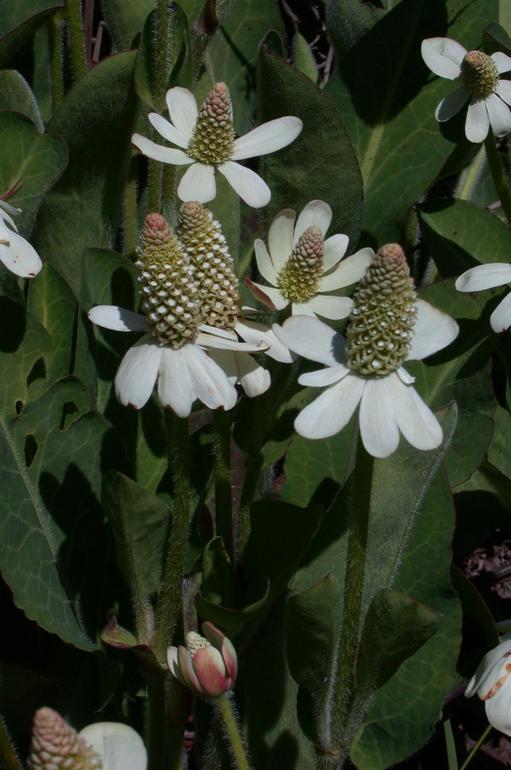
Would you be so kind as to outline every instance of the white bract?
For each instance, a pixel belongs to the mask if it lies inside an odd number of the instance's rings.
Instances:
[[[295,140],[304,126],[298,117],[287,116],[272,120],[255,128],[242,137],[235,138],[232,120],[232,111],[229,92],[224,83],[216,83],[199,111],[195,98],[189,90],[177,86],[167,92],[166,98],[170,121],[156,113],[149,113],[149,121],[162,137],[178,147],[171,148],[160,145],[138,134],[133,135],[132,142],[144,155],[155,160],[174,165],[189,165],[178,186],[177,193],[181,200],[204,203],[213,200],[216,194],[215,171],[219,170],[239,196],[250,206],[257,208],[267,205],[271,196],[269,188],[259,175],[250,169],[241,165],[238,161],[271,153],[288,145]]]
[[[42,267],[41,259],[32,245],[17,232],[16,226],[12,217],[21,213],[20,209],[14,207],[0,199],[0,260],[8,270],[20,277],[29,278],[35,277]]]
[[[124,724],[113,722],[99,722],[88,726],[81,730],[78,734],[93,751],[100,757],[102,764],[102,770],[146,770],[148,764],[147,751],[141,738],[135,730]]]
[[[487,718],[491,725],[506,735],[511,736],[511,640],[507,639],[486,654],[476,672],[469,682],[465,692],[465,697],[472,697],[476,692],[480,699],[484,701]]]
[[[198,399],[211,409],[221,408],[228,410],[234,407],[237,397],[236,390],[220,366],[208,355],[207,350],[254,352],[257,346],[241,343],[231,335],[220,330],[202,326],[192,342],[187,343],[176,349],[157,340],[153,334],[147,333],[133,346],[128,350],[121,362],[115,378],[115,391],[121,403],[140,409],[148,400],[157,382],[159,402],[165,407],[169,406],[179,417],[186,417],[190,414],[194,401]],[[89,318],[93,323],[108,329],[125,332],[134,331],[147,331],[146,318],[142,315],[116,306],[102,305],[90,309]]]
[[[268,247],[259,239],[254,242],[258,271],[270,286],[247,279],[247,284],[256,298],[272,309],[281,310],[290,304],[293,315],[321,316],[333,320],[348,317],[353,304],[350,298],[337,296],[328,293],[348,286],[360,280],[374,256],[373,249],[365,248],[344,259],[349,240],[345,234],[335,234],[324,240],[332,219],[332,210],[328,204],[320,200],[314,200],[307,204],[297,218],[295,210],[287,209],[280,212],[272,222],[268,235]]]
[[[468,270],[458,277],[455,284],[457,290],[461,292],[475,292],[499,287],[511,283],[511,265],[504,263],[494,263],[477,266]],[[498,333],[507,330],[511,325],[511,292],[502,299],[493,312],[490,318],[490,323],[493,330]]]
[[[479,51],[468,51],[457,42],[449,38],[435,37],[423,41],[421,48],[422,56],[426,64],[433,73],[441,77],[458,82],[459,88],[441,100],[436,109],[436,118],[440,123],[449,120],[469,102],[465,125],[466,138],[471,142],[479,143],[484,141],[491,125],[493,133],[498,136],[511,132],[511,112],[508,106],[511,102],[511,81],[500,79],[500,75],[511,70],[511,58],[502,52],[496,52],[490,56]]]
[[[300,412],[295,421],[295,428],[300,435],[312,439],[326,438],[339,432],[349,421],[359,405],[359,424],[362,441],[367,451],[374,457],[384,458],[392,454],[399,446],[399,433],[416,449],[427,450],[436,448],[442,442],[442,430],[435,416],[413,387],[414,378],[402,367],[382,377],[365,377],[348,368],[344,337],[318,319],[295,316],[286,320],[282,326],[274,326],[274,333],[287,347],[307,359],[324,364],[326,368],[300,375],[298,382],[303,385],[327,388],[322,394]],[[458,326],[454,320],[422,300],[417,300],[417,315],[407,360],[421,360],[450,344],[458,334]]]

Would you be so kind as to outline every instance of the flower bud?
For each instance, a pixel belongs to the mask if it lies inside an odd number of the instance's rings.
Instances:
[[[468,685],[465,692],[465,697],[470,697],[476,693],[484,701],[487,718],[491,725],[506,735],[511,736],[511,640],[508,639],[487,653]]]
[[[228,638],[223,634],[211,622],[205,622],[202,627],[205,637],[195,632],[189,632],[186,636],[186,646],[169,647],[167,653],[168,666],[172,675],[199,696],[208,699],[214,699],[231,690],[234,686],[237,673],[237,657],[234,647]]]

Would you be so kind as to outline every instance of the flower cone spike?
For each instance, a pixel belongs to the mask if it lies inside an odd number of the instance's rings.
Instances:
[[[191,631],[186,634],[186,647],[192,658],[199,649],[207,648],[211,646],[210,642],[204,637],[194,631]]]
[[[33,723],[31,749],[27,765],[28,770],[100,770],[102,766],[101,759],[86,744],[73,728],[55,711],[47,707],[42,707],[35,713]]]
[[[192,138],[186,152],[196,161],[206,164],[219,164],[230,159],[233,151],[234,135],[230,94],[225,83],[219,82],[214,85],[201,107]]]
[[[416,294],[403,249],[397,244],[387,244],[379,249],[372,263],[353,297],[354,306],[347,326],[347,361],[350,368],[364,376],[384,376],[398,369],[408,356],[416,314]]]
[[[496,87],[499,81],[499,72],[493,60],[486,54],[480,51],[474,50],[467,53],[464,58],[461,65],[461,79],[466,88],[471,92],[476,99],[484,99],[490,95]]]
[[[323,255],[324,247],[322,233],[319,227],[311,226],[301,235],[294,248],[291,255],[279,274],[279,288],[284,296],[291,302],[302,303],[306,302],[314,296],[317,290],[318,282],[323,270]]]
[[[142,308],[153,334],[161,344],[167,344],[176,349],[195,339],[198,325],[200,321],[197,289],[193,277],[193,271],[186,254],[179,241],[161,214],[153,213],[146,217],[143,230],[139,258],[136,263],[143,297]]]
[[[190,202],[182,205],[179,213],[177,232],[194,270],[194,277],[197,287],[202,322],[220,328],[227,329],[234,328],[240,313],[239,282],[234,271],[234,264],[227,247],[219,222],[214,219],[212,213],[200,203]]]

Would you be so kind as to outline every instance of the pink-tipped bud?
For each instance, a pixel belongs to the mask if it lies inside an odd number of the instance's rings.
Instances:
[[[204,622],[203,627],[204,637],[195,632],[188,632],[186,639],[186,646],[170,647],[167,652],[167,659],[170,673],[199,696],[208,699],[215,699],[230,691],[234,686],[237,674],[237,656],[234,648],[229,639],[210,622]]]

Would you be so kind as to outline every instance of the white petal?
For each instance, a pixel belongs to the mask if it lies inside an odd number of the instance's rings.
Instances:
[[[350,370],[342,364],[339,364],[319,370],[317,370],[300,375],[298,379],[299,384],[306,386],[317,387],[325,387],[333,384],[339,381],[349,374]]]
[[[413,331],[413,335],[407,360],[421,360],[446,347],[456,338],[459,332],[458,324],[451,317],[424,301],[419,299],[417,303],[417,316]]]
[[[189,142],[186,136],[183,135],[174,125],[157,113],[149,113],[148,117],[149,121],[162,137],[171,142],[185,149],[187,148]]]
[[[223,371],[214,360],[207,355],[203,350],[196,345],[188,345],[183,349],[186,353],[193,391],[200,400],[211,409],[222,407],[227,411],[235,405],[237,398],[237,392]]]
[[[495,92],[506,104],[511,105],[511,81],[507,80],[499,80],[499,82],[495,89]]]
[[[206,324],[203,323],[199,325],[199,330],[207,334],[211,334],[215,336],[223,337],[224,339],[233,340],[237,340],[236,333],[231,329],[224,329]]]
[[[270,373],[253,358],[248,353],[235,353],[239,380],[242,387],[247,396],[251,398],[258,396],[267,391],[271,383]]]
[[[325,438],[336,434],[349,422],[364,392],[365,380],[350,373],[338,383],[330,387],[300,412],[294,423],[296,431],[305,438],[316,439]]]
[[[368,453],[377,458],[385,458],[391,455],[397,448],[399,444],[399,432],[393,405],[394,399],[399,396],[398,388],[406,387],[397,378],[393,379],[387,376],[380,378],[367,380],[360,407],[359,418],[362,442]],[[397,381],[398,385],[393,384]]]
[[[278,279],[278,275],[275,269],[265,244],[261,239],[257,239],[254,244],[257,265],[259,272],[264,279],[274,286],[276,286]]]
[[[466,271],[457,278],[455,285],[456,289],[461,292],[475,292],[501,286],[511,282],[511,265],[507,263],[491,263],[477,266]]]
[[[491,93],[486,99],[486,104],[492,130],[495,136],[501,136],[511,132],[511,111],[507,105],[495,94]]]
[[[324,273],[328,272],[331,269],[340,261],[346,252],[349,242],[348,236],[341,234],[335,234],[324,241],[323,266]]]
[[[394,398],[393,405],[398,427],[405,438],[411,445],[420,450],[432,450],[441,444],[443,436],[442,429],[435,416],[429,408],[420,397],[413,386],[403,384],[396,374],[389,375],[395,385],[396,397]]]
[[[236,330],[242,339],[249,343],[258,345],[262,343],[266,348],[264,353],[273,359],[282,363],[293,363],[294,357],[286,346],[280,342],[270,328],[262,324],[244,319],[236,324]]]
[[[4,245],[0,244],[0,261],[13,273],[18,276],[26,278],[32,278],[39,273],[42,267],[42,263],[38,254],[32,245],[16,232],[12,231],[9,234],[9,245]]]
[[[274,324],[272,328],[277,338],[291,350],[308,359],[331,366],[344,362],[344,338],[329,326],[318,319],[304,316],[293,316],[285,321],[282,326]]]
[[[293,247],[293,234],[296,215],[295,211],[291,209],[284,209],[277,214],[270,227],[268,235],[268,246],[271,257],[276,270],[280,271],[291,254]]]
[[[282,294],[280,290],[274,287],[270,287],[260,284],[249,279],[245,279],[245,283],[252,292],[255,297],[266,305],[271,309],[281,310],[289,304],[289,302]]]
[[[269,188],[262,178],[252,170],[232,161],[228,161],[218,166],[218,170],[224,175],[229,183],[242,200],[250,206],[256,208],[260,208],[265,206],[269,203],[271,196],[271,192]]]
[[[496,52],[491,55],[491,57],[495,64],[499,73],[503,73],[507,72],[511,70],[511,57],[501,52]]]
[[[511,640],[506,640],[489,651],[484,657],[470,681],[465,691],[465,697],[471,697],[476,692],[481,699],[486,700],[492,689],[497,683],[507,663],[510,662],[511,652]]]
[[[416,378],[409,374],[403,367],[399,367],[396,371],[397,375],[403,384],[408,385],[413,385]]]
[[[422,58],[431,71],[435,74],[441,77],[453,80],[459,76],[461,63],[466,53],[466,49],[455,41],[448,38],[434,37],[422,41],[421,50]]]
[[[0,199],[0,221],[3,220],[7,221],[16,232],[17,228],[14,221],[12,217],[21,214],[22,210],[14,207],[6,202]]]
[[[503,675],[502,685],[494,696],[485,702],[485,709],[488,722],[495,728],[506,735],[511,737],[511,687],[510,672],[508,669]]]
[[[198,111],[196,100],[192,93],[187,89],[180,87],[175,87],[167,91],[166,98],[167,105],[171,121],[180,132],[190,140],[197,121]]]
[[[292,303],[291,310],[293,316],[308,316],[313,318],[317,317],[311,305],[311,301],[304,303]]]
[[[220,335],[212,335],[199,332],[196,337],[195,343],[203,348],[226,350],[252,352],[265,352],[265,348],[261,340],[259,345],[254,345],[247,343],[241,342],[236,338],[232,340]]]
[[[108,305],[100,305],[92,308],[88,314],[88,318],[95,324],[104,328],[119,331],[147,331],[145,319],[143,315],[125,309],[118,306]]]
[[[299,118],[292,116],[287,116],[272,120],[255,128],[243,136],[235,140],[232,160],[235,161],[260,156],[271,153],[287,146],[295,140],[302,130],[303,124]]]
[[[340,297],[332,295],[326,295],[318,294],[309,301],[309,305],[316,314],[331,320],[337,320],[346,318],[350,313],[353,306],[353,302],[351,298],[347,297]]]
[[[465,127],[465,133],[468,140],[475,143],[480,143],[484,141],[488,133],[490,123],[485,101],[483,100],[471,100],[467,112]]]
[[[143,741],[135,731],[125,724],[110,722],[100,722],[88,726],[81,730],[79,735],[92,750],[101,757],[103,770],[146,770],[148,761],[147,754]]]
[[[150,397],[157,378],[163,348],[159,346],[151,335],[146,335],[127,351],[122,360],[115,378],[115,388],[117,396],[123,405],[131,405],[137,409],[143,407]]]
[[[463,87],[449,94],[443,99],[439,103],[436,109],[435,114],[436,120],[440,122],[444,122],[450,119],[461,110],[464,105],[468,100],[470,95]]]
[[[313,200],[306,205],[299,215],[295,227],[293,245],[295,245],[305,230],[312,226],[316,226],[320,228],[323,239],[331,223],[332,217],[332,209],[328,204],[320,200]]]
[[[322,277],[319,282],[318,291],[322,292],[331,291],[351,285],[361,279],[365,274],[373,258],[374,254],[373,250],[369,248],[365,248],[342,260],[334,270],[329,274]]]
[[[162,350],[162,356],[159,369],[158,386],[158,396],[162,407],[171,407],[178,417],[184,418],[190,415],[195,397],[188,368],[186,353],[183,348],[175,350],[169,347]]]
[[[238,368],[236,362],[237,354],[230,350],[218,350],[211,350],[209,354],[210,356],[224,372],[232,385],[236,385],[238,381]]]
[[[174,646],[169,646],[167,649],[167,663],[170,673],[176,678],[180,681],[182,681],[179,671],[178,648]]]
[[[497,333],[503,332],[511,326],[511,292],[497,305],[490,318],[490,323],[493,330]]]
[[[196,201],[200,203],[206,203],[214,199],[216,194],[216,186],[214,174],[214,167],[198,163],[194,163],[186,171],[179,184],[177,190],[178,197],[185,202],[190,201]]]
[[[165,163],[175,165],[187,165],[193,163],[193,159],[189,157],[181,150],[174,148],[170,148],[162,146],[143,136],[138,134],[133,134],[131,140],[132,144],[146,156],[152,159]]]

